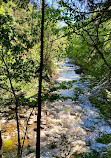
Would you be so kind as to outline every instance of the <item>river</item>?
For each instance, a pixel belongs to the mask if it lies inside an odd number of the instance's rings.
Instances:
[[[61,83],[64,81],[68,82],[69,81],[77,81],[72,83],[72,87],[69,89],[62,90],[62,89],[57,91],[56,93],[62,95],[60,96],[69,97],[75,97],[75,93],[74,91],[75,87],[80,89],[84,92],[78,97],[78,101],[74,101],[70,99],[64,100],[64,101],[59,100],[52,103],[49,109],[52,110],[54,117],[50,115],[51,116],[50,121],[50,125],[49,129],[48,138],[42,143],[48,142],[52,142],[52,146],[49,145],[42,150],[42,158],[48,157],[46,158],[54,157],[56,157],[51,155],[55,155],[59,157],[70,158],[73,153],[76,152],[82,153],[83,152],[91,152],[93,149],[100,153],[104,148],[109,148],[110,144],[108,145],[96,142],[96,138],[101,137],[102,137],[103,134],[107,134],[111,133],[111,128],[108,124],[102,117],[100,114],[99,110],[93,106],[92,105],[88,99],[91,94],[87,91],[87,87],[89,83],[86,81],[84,83],[78,80],[82,77],[81,76],[80,74],[76,74],[75,70],[78,69],[78,66],[69,63],[69,59],[67,59],[65,63],[60,63],[58,64],[58,68],[60,75],[57,81]],[[50,146],[50,150],[48,147]]]

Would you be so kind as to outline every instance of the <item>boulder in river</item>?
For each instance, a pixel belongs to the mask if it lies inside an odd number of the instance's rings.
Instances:
[[[76,74],[79,74],[83,73],[83,69],[81,68],[75,70]]]

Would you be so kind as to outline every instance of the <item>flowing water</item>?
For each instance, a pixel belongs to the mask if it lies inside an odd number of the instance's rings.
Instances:
[[[72,88],[64,90],[59,90],[55,93],[62,95],[60,96],[69,97],[75,97],[74,89],[78,87],[78,88],[82,89],[83,93],[83,94],[79,95],[78,100],[80,100],[75,102],[70,99],[63,101],[60,100],[55,102],[51,104],[51,108],[50,109],[55,114],[55,118],[52,117],[50,123],[52,120],[52,126],[50,125],[50,133],[48,139],[47,137],[47,141],[52,142],[48,140],[51,139],[53,144],[53,141],[56,147],[52,150],[53,146],[49,151],[48,147],[43,149],[44,153],[42,157],[54,157],[51,155],[56,155],[59,157],[64,157],[70,158],[72,153],[77,152],[81,153],[82,152],[89,152],[93,149],[97,151],[97,152],[101,152],[103,148],[109,148],[110,144],[108,145],[96,142],[96,138],[100,137],[104,134],[108,134],[111,133],[111,127],[104,120],[100,114],[98,109],[97,109],[93,106],[91,104],[88,98],[90,94],[91,93],[87,92],[87,87],[89,83],[87,81],[83,83],[79,81],[80,77],[82,77],[78,74],[76,74],[75,70],[78,69],[78,66],[69,63],[69,61],[67,58],[66,63],[59,63],[58,68],[59,66],[59,71],[60,75],[57,81],[61,83],[64,81],[68,82],[69,81],[73,81],[75,80],[77,82],[72,83]],[[90,145],[87,144],[89,143]]]
[[[53,102],[48,102],[50,101],[45,102],[42,108],[42,115],[41,144],[41,158],[52,158],[58,156],[56,157],[63,158],[71,158],[72,154],[76,152],[78,153],[91,152],[93,149],[101,153],[104,147],[105,148],[109,148],[111,144],[111,143],[107,145],[106,144],[98,143],[96,142],[96,138],[100,137],[104,134],[110,134],[111,132],[111,127],[105,121],[100,114],[99,110],[93,106],[92,105],[89,100],[89,96],[91,95],[88,91],[87,92],[89,83],[87,81],[83,82],[80,81],[81,75],[77,74],[75,70],[78,69],[78,66],[69,63],[70,59],[66,59],[66,63],[60,63],[58,64],[58,68],[60,76],[57,80],[58,83],[64,83],[65,80],[68,84],[70,80],[71,81],[73,81],[69,83],[71,83],[71,87],[67,89],[60,89],[54,93],[61,95],[59,96],[67,97],[67,100],[59,99]],[[27,151],[29,152],[30,147],[30,151],[34,151],[35,149],[36,133],[36,110],[31,117],[29,124],[27,136],[29,140],[26,140],[26,144],[30,145],[30,146]],[[32,153],[27,156],[23,157],[26,158],[33,158],[35,157],[33,153]],[[27,111],[23,113],[26,115],[30,116],[30,111],[26,110]],[[77,96],[77,91],[80,91],[81,90],[81,94]],[[76,97],[77,97],[76,100],[72,99]],[[13,156],[10,156],[14,158],[14,153]],[[13,123],[13,119],[12,122],[10,123]],[[23,120],[22,123],[23,125]],[[14,126],[16,129],[15,125]]]

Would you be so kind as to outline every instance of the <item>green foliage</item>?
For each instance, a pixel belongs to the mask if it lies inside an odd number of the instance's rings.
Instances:
[[[52,91],[56,91],[60,89],[66,90],[64,89],[69,89],[74,86],[73,85],[72,83],[76,82],[78,82],[74,80],[72,81],[64,81],[60,83],[60,82],[55,81],[55,84],[57,84],[57,86],[50,88],[50,91],[54,92]]]
[[[7,1],[7,3],[3,2],[1,3],[0,10],[0,19],[1,17],[0,26],[0,43],[1,41],[0,50],[0,75],[1,73],[0,80],[1,81],[0,86],[1,92],[0,97],[4,99],[12,97],[12,95],[9,78],[11,79],[14,88],[17,95],[22,92],[24,93],[26,98],[27,97],[34,96],[34,92],[35,94],[37,90],[38,75],[39,71],[40,53],[39,55],[40,49],[40,32],[41,14],[37,7],[33,4],[33,5],[27,2],[27,7],[29,8],[24,8],[25,4],[23,7],[21,0],[19,4],[18,5],[17,1],[11,2],[13,1]],[[62,45],[57,42],[55,43],[60,30],[62,29],[55,23],[54,16],[58,16],[58,10],[53,16],[53,14],[55,10],[50,9],[47,6],[45,11],[47,16],[51,16],[54,18],[52,18],[48,20],[46,16],[45,19],[45,29],[44,52],[44,61],[43,80],[48,81],[52,78],[50,77],[56,76],[56,67],[53,62],[54,55],[56,54],[55,52],[59,51],[58,45]],[[7,67],[9,71],[9,76],[7,73]]]
[[[50,149],[55,149],[57,147],[56,142],[52,142],[49,146]]]
[[[105,154],[104,158],[108,158],[111,157],[111,146],[110,149],[109,148],[106,154]]]
[[[47,99],[52,102],[54,102],[56,100],[60,100],[60,95],[56,94],[51,94],[53,95],[48,96]]]
[[[105,144],[109,144],[111,141],[111,134],[103,134],[103,136],[99,138],[98,138],[95,140],[99,143]]]
[[[69,39],[69,46],[67,47],[67,51],[68,57],[74,60],[75,64],[77,64],[81,66],[85,69],[87,70],[88,68],[89,70],[92,65],[91,58],[89,58],[89,51],[91,51],[91,49],[89,47],[80,36],[76,35],[72,35]]]
[[[89,97],[90,102],[96,107],[100,110],[100,112],[106,120],[110,119],[111,117],[111,101],[104,102],[104,100],[99,100],[93,97]],[[110,123],[110,122],[109,121],[109,123]]]
[[[95,150],[93,149],[91,152],[87,153],[79,153],[81,154],[77,153],[73,154],[73,157],[71,158],[100,158],[98,157],[104,158],[100,156],[102,155],[101,154]]]
[[[111,53],[111,49],[110,40],[111,40],[110,33],[111,29],[110,10],[109,4],[105,2],[103,6],[91,8],[91,14],[87,15],[86,14],[82,15],[78,11],[76,6],[72,6],[75,3],[69,4],[62,1],[60,9],[51,8],[46,4],[45,11],[45,23],[44,28],[45,32],[44,39],[44,52],[43,83],[46,84],[46,82],[50,85],[50,80],[57,75],[56,67],[54,63],[56,57],[56,61],[61,61],[61,59],[68,57],[72,59],[74,63],[82,67],[85,73],[92,75],[92,81],[93,83],[96,77],[96,84],[90,85],[89,89],[96,85],[102,78],[106,77],[105,80],[108,80],[110,77]],[[4,116],[12,115],[10,117],[9,119],[15,118],[14,114],[11,115],[10,110],[11,111],[15,112],[15,108],[13,106],[17,99],[19,106],[23,107],[27,106],[31,107],[35,107],[37,103],[38,77],[40,69],[40,39],[41,15],[40,9],[36,5],[35,3],[32,3],[28,0],[19,0],[10,1],[12,0],[1,1],[0,3],[0,71],[0,102],[2,106],[0,108],[4,110],[3,106],[5,107],[9,107],[9,114]],[[75,98],[67,97],[63,97],[60,95],[51,92],[63,89],[63,90],[72,88],[75,81],[68,81],[70,82],[55,83],[58,85],[56,87],[52,87],[46,91],[43,85],[43,90],[44,94],[42,96],[43,101],[47,100],[52,102],[59,99],[63,100],[70,99],[74,101],[78,101],[79,96],[84,93],[79,87],[74,89]],[[94,99],[93,96],[89,98],[92,103],[97,107],[104,116],[107,121],[111,116],[111,101],[110,90],[106,91],[107,94],[103,94],[103,100]],[[99,153],[93,150],[92,152],[85,155],[83,154],[74,154],[74,157],[84,157],[93,158],[101,156]],[[109,140],[105,134],[103,137],[96,140],[99,142],[105,142],[109,143]],[[58,25],[61,19],[66,22],[67,26],[62,26]],[[50,146],[51,149],[57,148],[54,142]],[[6,146],[12,146],[12,141],[6,142]],[[107,156],[111,155],[111,151],[109,149]],[[13,91],[15,91],[16,97],[13,96]],[[100,9],[98,13],[97,11],[98,7]],[[66,113],[70,109],[66,110],[64,109]],[[92,4],[92,1],[89,3]]]
[[[73,91],[74,91],[74,96],[75,94],[74,100],[77,101],[78,101],[79,96],[82,94],[84,94],[83,90],[81,88],[77,87],[75,87]]]
[[[81,1],[70,3],[70,1],[63,1],[59,4],[61,7],[62,13],[62,17],[67,25],[67,26],[64,27],[65,33],[66,31],[68,36],[67,53],[68,57],[71,58],[74,63],[80,66],[81,66],[85,73],[87,73],[99,80],[99,81],[106,76],[106,80],[108,80],[111,75],[110,76],[111,70],[111,52],[110,54],[111,48],[110,42],[111,40],[110,36],[111,28],[111,15],[110,17],[111,8],[110,6],[111,4],[109,0],[104,2],[103,1],[100,5],[99,0],[96,4],[93,0],[93,4],[94,5],[90,6],[91,5],[90,1],[86,2],[87,12],[83,9],[81,4],[85,2]]]
[[[10,139],[5,142],[4,143],[3,150],[4,154],[5,152],[9,152],[10,150],[14,150],[15,149],[16,151],[16,147],[15,142],[18,140],[15,138],[12,139],[14,140]]]

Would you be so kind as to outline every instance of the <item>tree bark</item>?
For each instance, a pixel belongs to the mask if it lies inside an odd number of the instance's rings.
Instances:
[[[37,123],[37,129],[36,144],[36,158],[40,158],[40,130],[41,116],[41,110],[42,98],[41,100],[42,96],[41,93],[42,95],[42,77],[43,63],[43,48],[44,40],[43,42],[44,32],[44,0],[42,0],[42,13],[41,28],[41,47],[40,62],[40,71],[39,80],[39,84],[38,99],[38,108]]]

